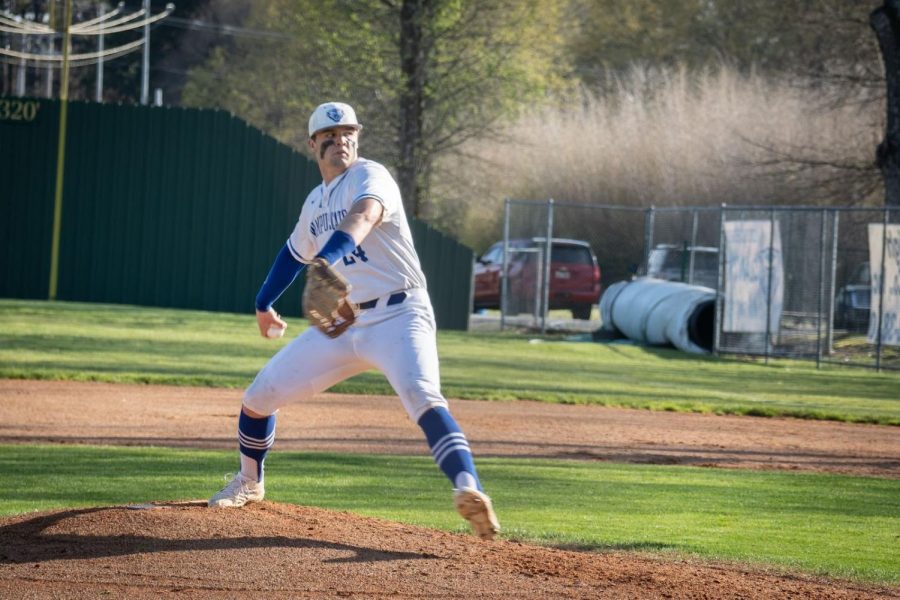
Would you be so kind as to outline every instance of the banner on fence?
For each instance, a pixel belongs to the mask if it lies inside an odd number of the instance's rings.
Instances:
[[[868,341],[874,344],[878,342],[878,331],[879,313],[881,310],[881,343],[887,345],[900,345],[900,225],[888,225],[886,232],[883,224],[868,224],[871,284]],[[880,297],[883,288],[885,298]],[[885,280],[882,287],[882,276]]]
[[[730,221],[725,223],[725,246],[726,254],[725,277],[725,296],[723,328],[724,332],[765,333],[768,321],[771,334],[778,331],[783,306],[784,286],[784,274],[780,230],[777,222],[774,223],[774,240],[772,236],[772,220],[748,220],[744,221]]]

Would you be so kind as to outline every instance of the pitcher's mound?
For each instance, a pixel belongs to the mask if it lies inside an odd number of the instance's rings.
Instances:
[[[516,598],[539,599],[582,598],[878,598],[892,595],[896,590],[745,569],[736,566],[640,556],[623,552],[576,552],[545,548],[508,541],[483,542],[470,535],[443,532],[332,511],[265,502],[238,509],[208,509],[201,500],[60,511],[0,519],[0,597],[33,598],[158,598],[162,597],[195,598]]]

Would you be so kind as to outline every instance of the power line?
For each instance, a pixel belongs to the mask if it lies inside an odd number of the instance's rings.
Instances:
[[[85,27],[93,26],[99,23],[105,22],[109,24],[108,20],[120,13],[124,5],[124,2],[120,2],[116,8],[109,12],[102,14],[95,18],[77,23],[73,28],[78,26]]]
[[[91,23],[87,22],[75,24],[71,27],[70,31],[74,34],[83,35],[92,35],[131,30],[143,26],[144,22],[134,23],[135,19],[142,17],[146,14],[146,10],[142,9],[116,19],[99,23]],[[170,6],[166,8],[172,10],[175,6]],[[158,13],[161,15],[165,13]]]
[[[111,21],[106,20],[121,12],[121,4],[116,9],[97,18],[70,26],[67,30],[70,35],[100,35],[135,30],[141,27],[146,27],[169,16],[175,8],[174,4],[169,3],[162,12],[149,16],[145,8]],[[0,31],[12,31],[24,35],[56,36],[60,33],[51,28],[18,18],[4,11],[0,15]],[[68,59],[72,61],[71,66],[82,66],[92,64],[105,58],[114,58],[127,54],[144,44],[147,34],[144,38],[113,48],[96,52],[69,55]],[[41,54],[15,51],[8,48],[0,47],[0,57],[5,57],[2,62],[8,62],[9,58],[42,63],[61,63],[65,60],[63,54],[47,53]],[[134,20],[142,17],[146,17],[139,21]]]
[[[223,35],[261,39],[269,39],[289,41],[295,38],[295,36],[274,30],[258,29],[226,24],[214,23],[197,19],[188,19],[169,15],[163,21],[154,24],[187,30],[208,32]],[[55,30],[39,24],[16,22],[11,14],[5,13],[0,13],[0,31],[5,31],[10,33],[38,35],[60,35]],[[96,35],[112,33],[119,30],[111,27],[124,21],[120,19],[100,25],[89,22],[73,26],[72,33],[83,35]],[[127,16],[133,18],[140,16],[143,11]]]
[[[225,35],[262,39],[292,40],[296,37],[282,32],[270,30],[255,29],[225,24],[212,23],[196,19],[188,19],[171,16],[160,24],[195,31],[203,31]]]
[[[140,47],[144,41],[142,38],[133,42],[101,52],[94,52],[68,55],[68,60],[72,61],[72,66],[82,66],[86,64],[95,64],[96,60],[103,58],[114,58],[128,53]],[[0,56],[6,56],[20,60],[28,60],[38,62],[47,62],[62,63],[64,59],[63,55],[49,54],[39,54],[19,52],[3,48],[0,48]]]
[[[147,15],[146,9],[142,9],[114,20],[106,22],[96,19],[74,24],[69,29],[71,35],[88,36],[104,35],[133,30],[155,23],[169,16],[175,8],[174,4],[166,4],[165,10],[152,16],[147,16],[138,22],[134,20]],[[58,36],[60,32],[47,26],[35,24],[25,20],[18,20],[11,18],[4,13],[0,13],[0,31],[22,35]],[[119,11],[118,7],[117,10],[102,16],[106,17]]]

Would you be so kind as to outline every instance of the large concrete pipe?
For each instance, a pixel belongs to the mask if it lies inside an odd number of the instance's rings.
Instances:
[[[618,282],[607,288],[601,298],[599,308],[604,328],[621,334],[635,341],[652,345],[671,345],[683,351],[695,353],[707,353],[712,351],[715,325],[715,291],[709,288],[650,278],[639,278],[634,280]]]

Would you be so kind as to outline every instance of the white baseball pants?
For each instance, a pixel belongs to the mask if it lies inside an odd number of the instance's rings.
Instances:
[[[427,290],[412,289],[403,303],[387,306],[387,298],[380,298],[374,308],[361,311],[356,323],[338,338],[332,339],[311,326],[272,357],[245,392],[243,403],[249,409],[261,415],[270,415],[288,403],[300,402],[331,387],[337,383],[369,369],[377,369],[383,373],[400,398],[411,420],[415,423],[429,409],[439,406],[447,407],[447,402],[440,392],[439,364],[436,343],[436,326]]]

